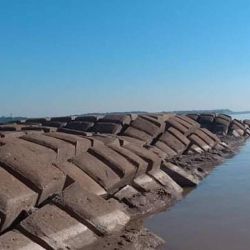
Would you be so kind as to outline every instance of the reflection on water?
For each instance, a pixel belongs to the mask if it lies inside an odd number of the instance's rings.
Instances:
[[[248,142],[234,158],[228,160],[222,165],[212,172],[212,174],[205,179],[198,188],[191,192],[188,196],[167,212],[156,215],[148,219],[145,223],[148,228],[166,240],[168,246],[162,249],[175,250],[250,250],[250,142]]]

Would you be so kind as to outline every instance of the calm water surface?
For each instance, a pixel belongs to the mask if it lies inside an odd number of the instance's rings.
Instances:
[[[154,232],[166,240],[167,246],[162,249],[175,250],[250,250],[250,141],[248,141],[234,158],[228,160],[216,169],[193,191],[184,199],[178,203],[172,209],[167,212],[161,213],[150,218],[145,222],[146,226]]]

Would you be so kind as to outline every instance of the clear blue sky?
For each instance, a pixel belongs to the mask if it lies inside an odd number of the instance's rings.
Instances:
[[[236,110],[250,109],[250,1],[213,0],[80,0],[0,0],[0,115],[10,115],[41,116],[75,114],[90,112],[143,110],[152,111],[194,109],[229,108]]]

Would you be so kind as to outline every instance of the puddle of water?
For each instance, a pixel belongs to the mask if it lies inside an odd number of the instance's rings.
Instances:
[[[167,245],[162,249],[175,250],[250,250],[250,142],[248,142],[234,158],[228,160],[222,165],[217,168],[202,182],[200,186],[188,195],[188,196],[167,212],[161,213],[150,218],[144,223],[147,227],[167,241]]]

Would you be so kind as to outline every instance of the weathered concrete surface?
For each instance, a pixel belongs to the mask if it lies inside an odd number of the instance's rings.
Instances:
[[[97,240],[97,236],[84,225],[68,214],[64,211],[57,207],[49,204],[36,211],[26,219],[20,223],[21,231],[25,232],[29,234],[33,237],[45,243],[53,249],[80,249],[91,244]]]
[[[0,236],[0,249],[3,250],[44,250],[46,249],[37,244],[21,233],[17,231],[10,231]]]
[[[104,249],[156,249],[162,241],[138,224],[138,219],[168,208],[182,197],[183,190],[187,187],[195,187],[209,174],[216,165],[222,162],[224,158],[232,155],[238,147],[250,134],[248,121],[242,122],[222,114],[194,114],[187,116],[157,113],[134,115],[135,114],[73,117],[38,118],[0,126],[0,246],[18,249],[16,242],[25,249]]]
[[[107,202],[102,198],[94,194],[83,189],[78,184],[74,184],[69,187],[65,189],[62,195],[62,203],[66,210],[82,219],[90,224],[99,232],[104,235],[110,234],[121,231],[126,225],[129,221],[130,217],[113,204]]]

